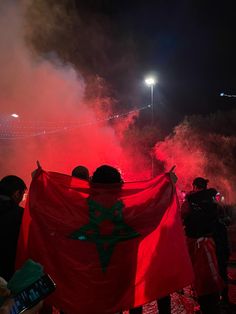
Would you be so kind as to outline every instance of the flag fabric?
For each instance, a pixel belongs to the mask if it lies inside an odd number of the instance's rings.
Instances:
[[[32,180],[22,225],[18,249],[18,266],[29,258],[42,264],[46,272],[53,278],[57,286],[55,293],[50,297],[49,302],[67,314],[113,314],[119,311],[129,309],[167,295],[190,284],[193,280],[193,273],[184,235],[175,188],[168,174],[161,175],[151,180],[118,184],[92,184],[70,176],[40,169]]]
[[[213,238],[209,237],[202,237],[197,239],[191,238],[187,238],[187,243],[189,252],[193,267],[194,275],[195,273],[194,282],[194,288],[196,292],[197,296],[201,296],[213,294],[218,293],[223,290],[224,284],[222,279],[219,273],[218,264],[216,254],[216,249],[215,244]]]

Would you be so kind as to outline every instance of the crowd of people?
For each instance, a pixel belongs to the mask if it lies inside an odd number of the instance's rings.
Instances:
[[[217,191],[212,188],[208,188],[208,180],[198,177],[193,180],[193,189],[188,193],[181,207],[181,214],[188,248],[193,267],[195,278],[193,286],[202,314],[216,314],[220,313],[220,303],[229,304],[227,282],[227,265],[229,257],[229,248],[227,234],[227,227],[222,212],[222,207],[216,200]],[[15,263],[18,237],[24,209],[19,205],[27,188],[23,180],[16,176],[10,175],[1,179],[0,184],[0,249],[3,254],[0,261],[0,276],[4,278],[0,282],[0,296],[4,297],[6,301],[0,308],[0,314],[9,314],[12,302],[9,297],[11,293],[7,288],[7,281],[12,277],[15,271]],[[123,180],[119,171],[111,166],[104,165],[96,169],[91,178],[90,178],[88,169],[83,166],[79,166],[73,169],[71,175],[80,179],[85,180],[93,184],[100,183],[107,184],[118,183],[122,184]],[[157,302],[160,314],[171,314],[171,297],[168,295],[156,301]],[[142,313],[142,306],[130,310],[130,313],[135,314]],[[37,313],[41,304],[24,313]],[[176,179],[174,172],[170,171],[171,180],[175,183]]]

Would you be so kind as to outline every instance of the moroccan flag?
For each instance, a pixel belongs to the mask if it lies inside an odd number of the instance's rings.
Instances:
[[[32,182],[22,225],[18,254],[18,267],[26,258],[31,258],[37,262],[41,263],[57,284],[56,291],[49,300],[54,305],[68,314],[113,314],[118,311],[132,308],[164,296],[184,287],[192,282],[193,275],[179,212],[178,202],[174,186],[166,173],[148,181],[119,184],[92,184],[67,175],[39,170]]]

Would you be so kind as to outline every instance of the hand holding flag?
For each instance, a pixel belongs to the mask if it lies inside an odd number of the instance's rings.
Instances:
[[[172,166],[172,168],[168,171],[170,172],[166,172],[169,174],[171,181],[175,184],[177,182],[178,178],[175,173],[174,171],[176,167],[176,165]]]
[[[36,163],[37,167],[31,174],[32,180],[35,176],[36,172],[40,169],[42,169],[40,162],[37,160]]]
[[[29,191],[29,200],[26,205],[18,247],[17,264],[19,268],[24,261],[30,257],[44,265],[46,272],[51,274],[57,284],[57,289],[51,297],[49,302],[67,313],[100,314],[111,314],[123,310],[136,307],[167,295],[192,283],[193,279],[192,267],[186,246],[186,242],[180,217],[177,196],[169,179],[165,174],[148,181],[123,183],[117,199],[117,186],[107,188],[96,186],[92,187],[80,180],[73,181],[69,175],[39,170],[41,164],[37,163],[38,168]],[[173,166],[169,173],[172,180],[176,180]],[[76,237],[71,237],[73,233]]]

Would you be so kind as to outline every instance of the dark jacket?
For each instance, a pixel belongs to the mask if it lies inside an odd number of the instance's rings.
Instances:
[[[208,189],[203,191],[195,192],[191,192],[187,195],[185,203],[183,203],[182,208],[182,216],[186,235],[191,238],[212,237],[215,243],[216,249],[216,254],[219,268],[219,272],[223,280],[227,283],[227,262],[230,254],[227,230],[227,227],[223,221],[222,216],[222,209],[220,205],[214,200],[216,193],[216,189]]]
[[[216,189],[209,189],[196,192],[191,192],[186,196],[186,200],[182,207],[184,208],[183,221],[185,227],[185,231],[187,236],[193,238],[198,238],[212,235],[214,231],[216,222],[218,221],[218,206],[214,200],[214,196],[216,195]]]
[[[22,219],[23,213],[23,208],[19,206],[8,197],[6,196],[0,195],[0,276],[8,280],[11,278],[15,270],[15,262],[17,246],[18,238]]]

